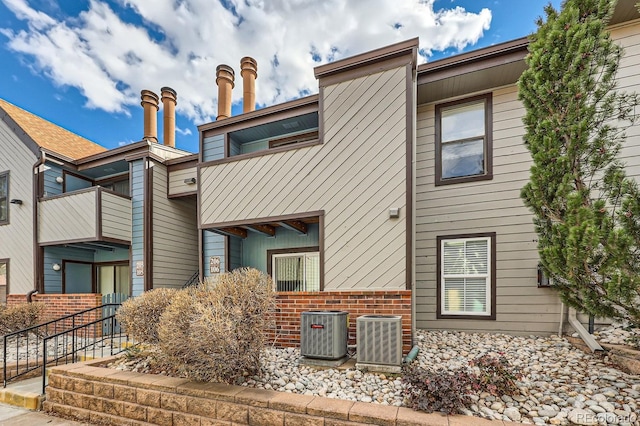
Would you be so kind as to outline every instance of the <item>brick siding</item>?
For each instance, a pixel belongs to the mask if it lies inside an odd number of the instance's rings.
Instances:
[[[279,346],[296,347],[300,345],[300,318],[302,312],[336,310],[349,312],[349,344],[355,344],[356,330],[356,318],[362,315],[402,315],[403,345],[403,353],[406,354],[411,348],[411,291],[394,290],[386,291],[337,291],[315,292],[281,292],[276,295],[276,330],[269,333],[269,338]]]

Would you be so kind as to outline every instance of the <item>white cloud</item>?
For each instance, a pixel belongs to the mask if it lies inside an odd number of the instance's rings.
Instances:
[[[191,135],[192,133],[191,129],[188,128],[182,129],[176,126],[175,128],[176,132],[182,135],[187,136]]]
[[[473,14],[459,7],[434,11],[434,0],[371,0],[364,2],[344,0],[228,0],[224,1],[198,0],[119,0],[129,15],[138,15],[145,24],[136,26],[127,22],[104,1],[90,0],[87,10],[63,20],[56,19],[31,7],[27,0],[1,0],[20,19],[28,22],[28,29],[15,32],[5,28],[0,31],[7,38],[9,49],[32,58],[37,72],[43,72],[58,85],[77,87],[86,98],[88,107],[126,114],[131,107],[139,104],[140,89],[150,89],[158,93],[161,86],[169,85],[178,92],[178,112],[198,123],[214,117],[217,110],[217,88],[215,84],[215,66],[224,62],[236,70],[236,84],[233,100],[241,103],[242,91],[239,64],[240,57],[251,56],[258,60],[257,101],[258,105],[268,105],[298,97],[303,93],[317,93],[317,83],[313,74],[313,66],[419,36],[423,63],[433,51],[451,48],[461,49],[478,41],[491,22],[491,13],[487,8]]]

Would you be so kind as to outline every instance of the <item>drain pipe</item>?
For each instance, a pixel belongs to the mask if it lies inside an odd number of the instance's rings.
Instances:
[[[584,327],[577,319],[577,313],[575,309],[569,306],[568,315],[568,321],[573,327],[585,343],[591,350],[593,352],[599,351],[603,351],[603,349],[598,343],[595,339]]]
[[[41,264],[42,259],[40,255],[39,236],[38,200],[41,195],[40,192],[40,180],[43,179],[40,172],[40,167],[46,163],[46,153],[41,150],[40,152],[41,156],[36,162],[33,167],[32,207],[33,221],[33,228],[34,236],[33,240],[34,260],[33,276],[34,282],[34,289],[27,296],[27,301],[31,303],[31,296],[35,293],[39,291],[39,284],[42,284],[42,289],[44,289],[44,283],[39,283]]]
[[[564,323],[564,303],[562,302],[561,301],[560,317],[558,335],[560,337],[562,337],[563,333]]]
[[[32,296],[38,293],[38,290],[34,289],[27,293],[26,298],[28,303],[33,303]]]

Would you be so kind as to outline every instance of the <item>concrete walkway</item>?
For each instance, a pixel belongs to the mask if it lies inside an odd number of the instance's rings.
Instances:
[[[26,409],[4,404],[0,404],[0,426],[31,426],[40,425],[73,426],[88,425],[85,423],[81,423],[70,420],[62,419],[45,414],[41,412],[36,412]]]

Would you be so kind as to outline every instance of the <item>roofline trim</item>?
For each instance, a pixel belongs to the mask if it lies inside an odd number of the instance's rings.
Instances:
[[[380,48],[333,62],[315,67],[313,72],[317,80],[328,76],[375,63],[399,56],[411,54],[415,63],[417,59],[417,49],[419,45],[419,38],[416,37],[411,39]]]
[[[5,109],[0,106],[0,119],[8,125],[13,132],[25,145],[38,159],[41,155],[41,148],[29,135],[11,116]],[[19,129],[19,133],[15,131]]]

